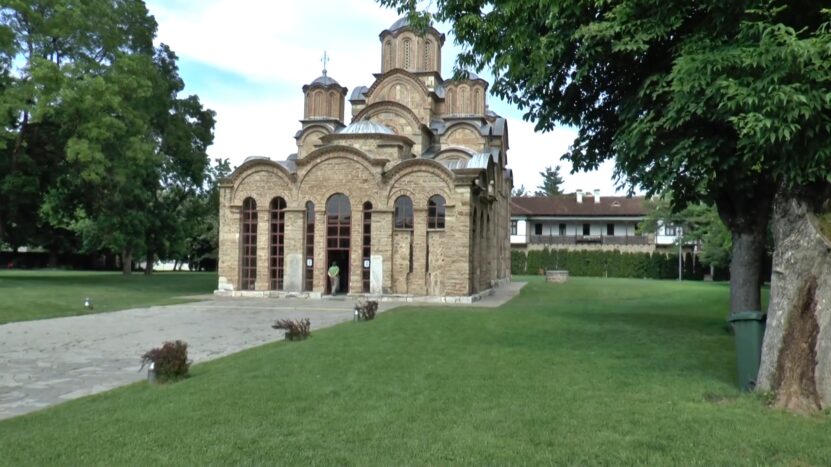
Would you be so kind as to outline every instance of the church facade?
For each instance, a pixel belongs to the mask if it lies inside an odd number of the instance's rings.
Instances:
[[[327,273],[332,264],[338,265],[339,292],[352,294],[457,297],[476,296],[510,278],[510,196],[513,178],[507,166],[508,132],[505,119],[488,110],[486,99],[488,83],[470,72],[458,80],[445,80],[440,76],[441,51],[445,36],[430,26],[421,36],[403,18],[381,33],[381,71],[371,85],[358,87],[350,94],[351,122],[345,123],[347,89],[325,73],[304,87],[305,102],[301,129],[296,133],[297,153],[278,161],[263,157],[250,157],[220,184],[219,293],[235,295],[322,295],[330,293],[333,285]]]

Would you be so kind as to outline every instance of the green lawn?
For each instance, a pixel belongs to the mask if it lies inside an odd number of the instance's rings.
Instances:
[[[0,323],[75,315],[87,313],[83,306],[85,296],[93,300],[94,312],[112,311],[134,307],[180,303],[187,301],[177,297],[211,293],[216,287],[216,274],[184,272],[155,273],[147,278],[138,272],[126,277],[118,272],[85,272],[50,270],[0,270]]]
[[[534,277],[519,297],[500,309],[403,308],[382,314],[373,322],[345,324],[317,332],[308,341],[275,343],[194,367],[192,378],[167,386],[137,384],[0,423],[0,463],[11,465],[202,465],[209,464],[368,465],[637,464],[666,465],[827,465],[831,459],[831,424],[827,416],[804,417],[768,409],[760,396],[742,395],[736,390],[733,345],[724,328],[728,287],[722,284],[572,278],[566,285],[549,285]]]

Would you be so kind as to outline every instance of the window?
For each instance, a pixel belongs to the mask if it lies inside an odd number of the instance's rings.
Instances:
[[[536,223],[535,226],[535,235],[542,235],[542,231],[543,231],[542,227],[543,227],[541,223]]]
[[[518,221],[514,220],[512,220],[511,223],[511,235],[517,235],[518,227]]]
[[[385,50],[383,60],[384,58],[384,67],[383,71],[389,71],[391,67],[392,55],[392,48],[391,41],[388,40],[385,44]]]
[[[608,223],[607,226],[606,232],[607,236],[614,236],[615,234],[615,225],[612,223]]]
[[[561,236],[565,236],[567,231],[566,228],[566,224],[564,223],[560,223],[559,226],[559,235]]]
[[[254,290],[256,278],[256,261],[257,257],[256,253],[257,241],[257,216],[256,203],[253,198],[246,198],[243,202],[241,216],[241,246],[242,250],[241,255],[241,277],[240,290]]]
[[[413,204],[411,199],[407,196],[399,196],[394,203],[394,207],[395,229],[406,229],[410,230],[413,229]]]
[[[270,206],[269,270],[269,285],[271,290],[283,290],[284,268],[284,249],[285,215],[286,203],[283,198],[277,197],[272,200]]]
[[[411,62],[411,42],[408,38],[403,41],[403,68],[409,71]]]
[[[313,289],[314,240],[315,220],[314,204],[310,201],[306,203],[306,237],[305,254],[306,258],[305,265],[305,278],[304,289],[307,291],[312,291]]]
[[[668,224],[664,226],[664,234],[667,236],[677,236],[677,227],[673,224]]]
[[[445,229],[445,211],[446,206],[445,199],[439,195],[435,195],[430,198],[428,202],[428,229]]]
[[[371,219],[372,213],[372,203],[366,202],[363,206],[363,230],[362,235],[363,239],[362,252],[362,289],[364,293],[370,293],[370,269],[371,247],[371,227],[372,223]]]
[[[588,236],[591,235],[590,223],[584,223],[583,226],[583,234],[584,236]]]
[[[424,71],[429,71],[432,67],[432,49],[433,45],[431,40],[426,40],[424,47],[424,61],[423,65],[424,67]]]

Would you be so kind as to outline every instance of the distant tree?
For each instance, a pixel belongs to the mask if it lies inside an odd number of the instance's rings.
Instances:
[[[512,192],[512,196],[515,197],[524,197],[528,195],[528,194],[524,186],[525,185],[521,185],[517,188],[514,188]]]
[[[561,187],[564,182],[564,180],[560,174],[560,166],[556,166],[553,170],[550,166],[540,173],[543,179],[543,183],[538,187],[535,196],[546,197],[550,197],[562,194],[563,192]]]

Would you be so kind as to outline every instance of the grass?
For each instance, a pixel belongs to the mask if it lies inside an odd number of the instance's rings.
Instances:
[[[797,416],[767,408],[759,395],[741,395],[736,388],[733,343],[724,326],[728,287],[723,284],[611,279],[573,278],[565,285],[550,285],[532,277],[520,296],[499,309],[399,308],[366,323],[349,323],[316,332],[308,341],[272,344],[192,367],[193,377],[167,386],[136,384],[0,423],[0,463],[10,465],[350,464],[357,465],[643,464],[664,465],[826,465],[831,457],[831,423],[826,416]]]
[[[119,272],[84,272],[49,270],[23,271],[18,270],[1,270],[0,275],[0,324],[11,322],[76,315],[88,313],[83,306],[85,296],[92,299],[95,313],[136,307],[180,303],[187,301],[176,297],[210,293],[216,288],[216,274],[184,272],[155,273],[147,278],[138,272],[126,277]]]

